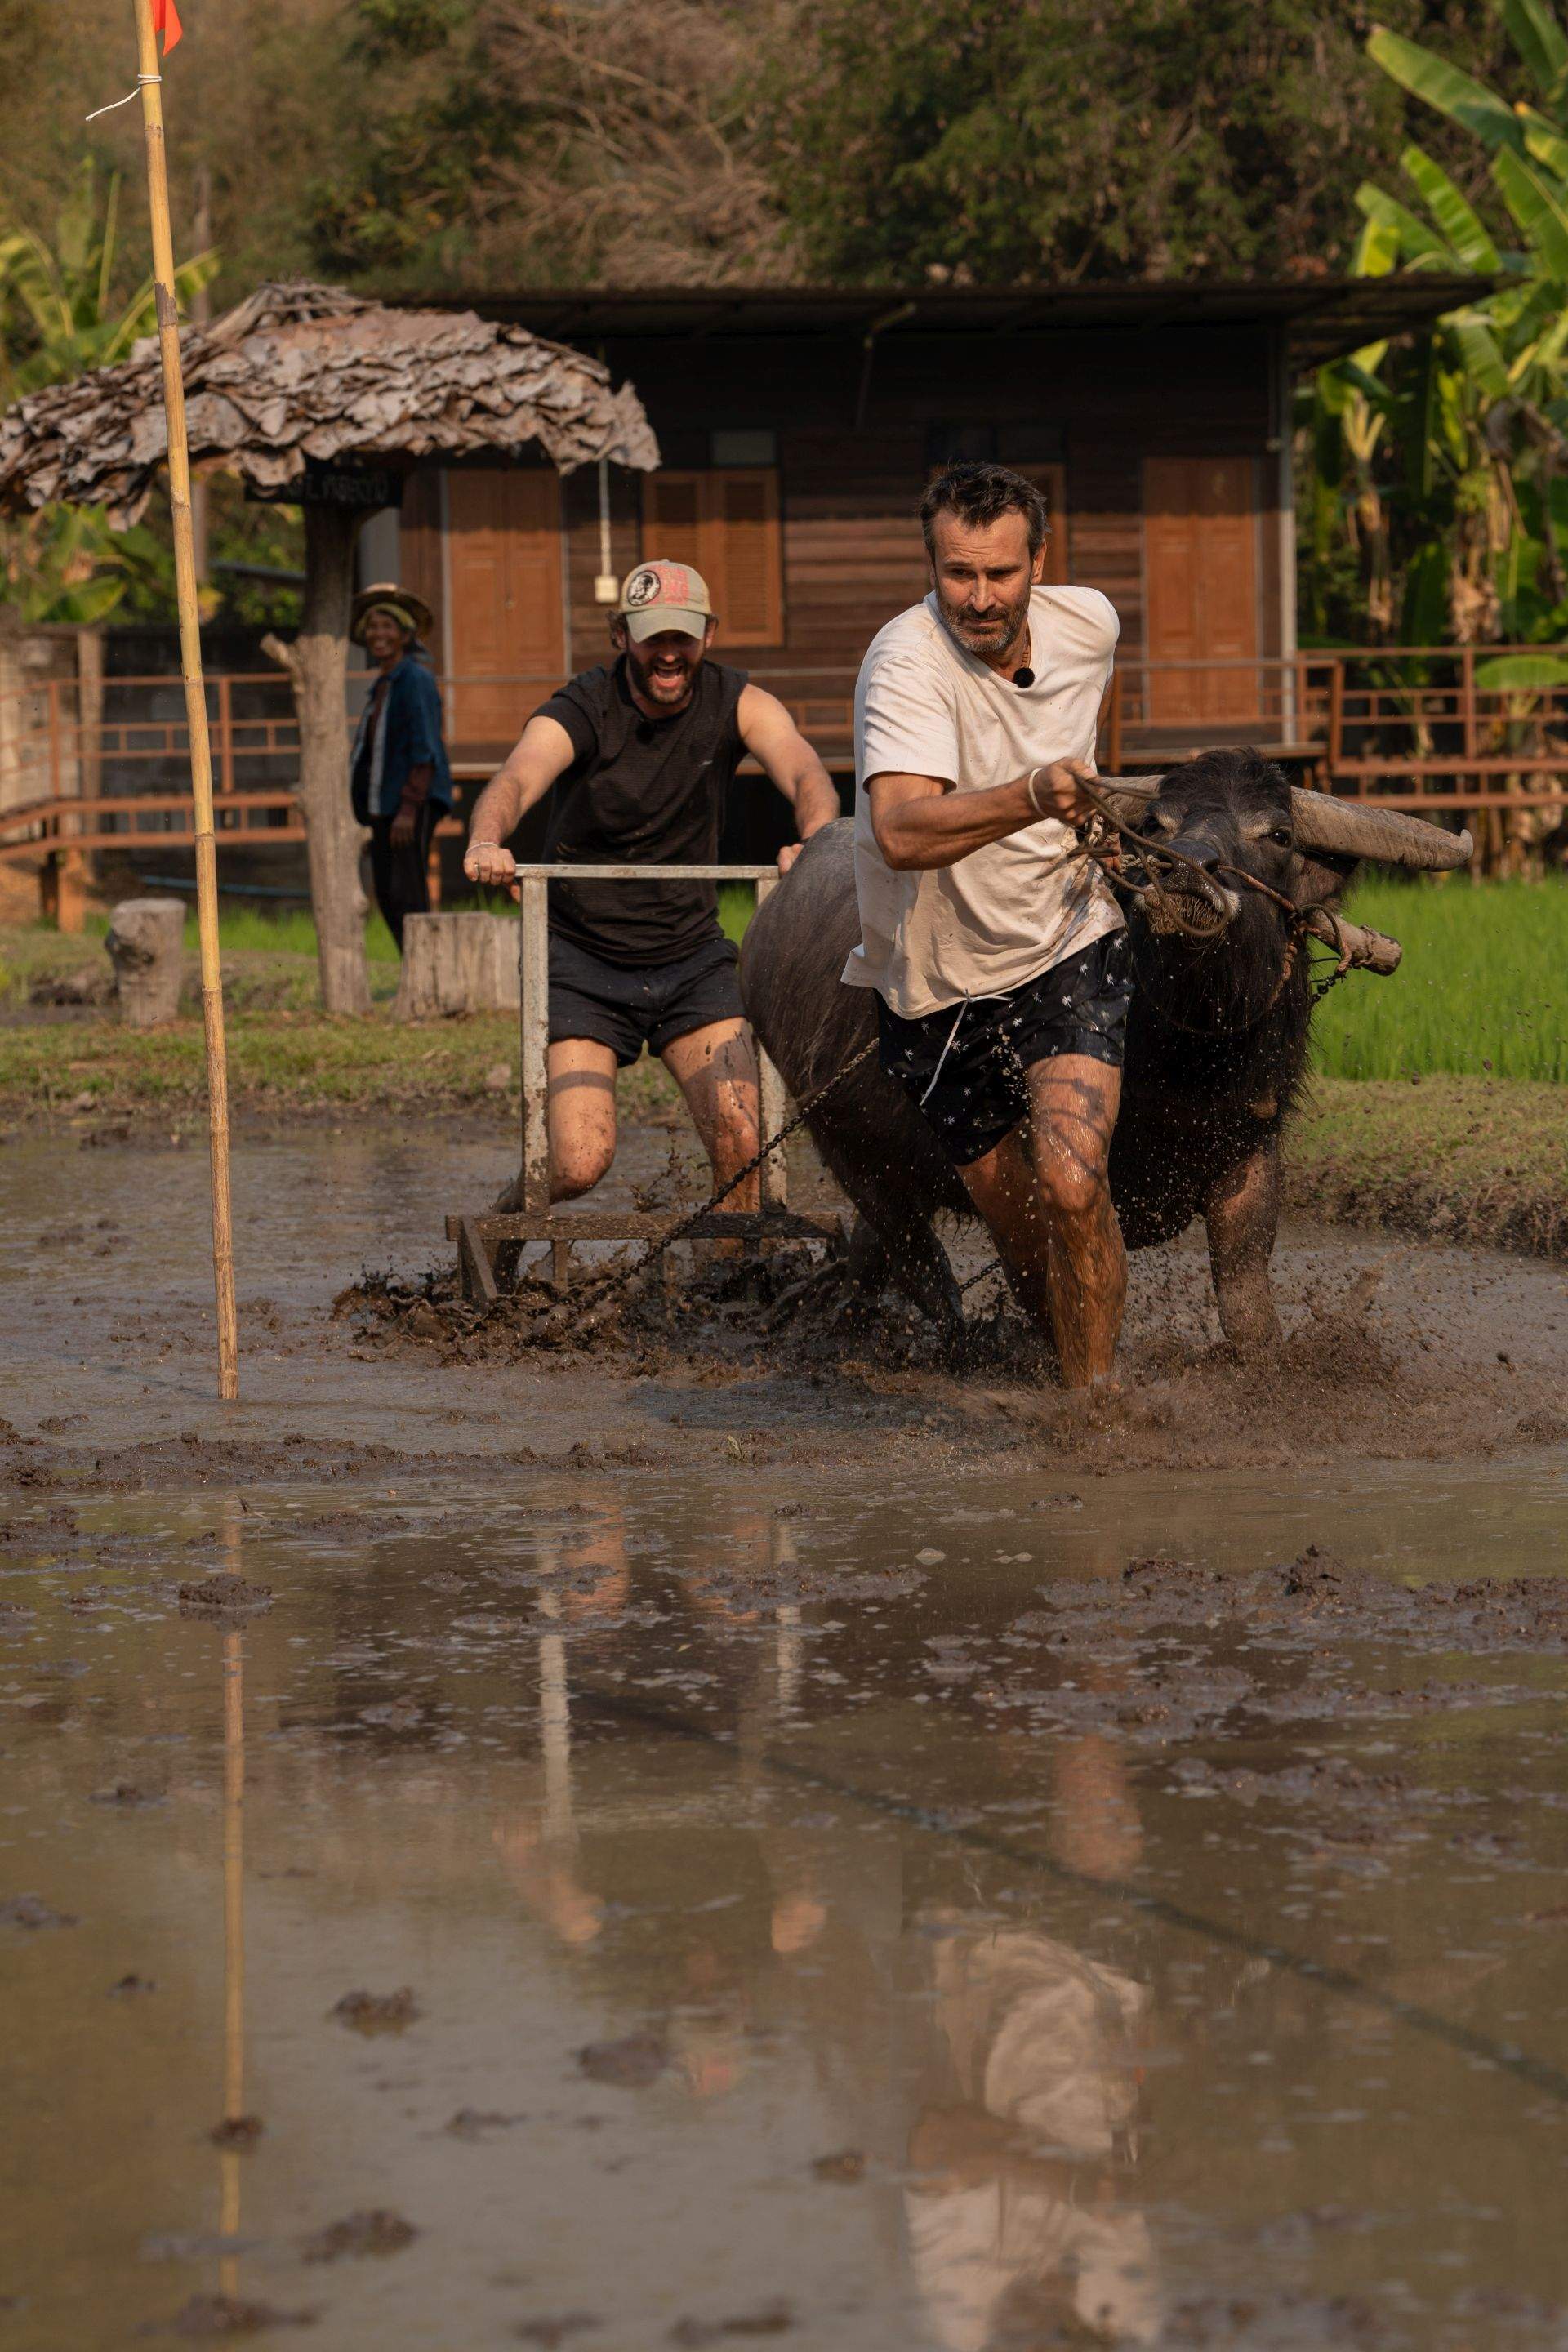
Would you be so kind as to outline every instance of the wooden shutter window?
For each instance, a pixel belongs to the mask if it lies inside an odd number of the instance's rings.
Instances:
[[[644,477],[644,560],[657,557],[691,563],[707,577],[701,552],[700,485],[704,478],[697,473],[660,471]]]
[[[777,474],[772,468],[718,470],[707,478],[710,493],[709,535],[721,551],[718,566],[722,585],[713,591],[723,640],[734,646],[777,645],[784,635],[782,557]]]
[[[644,478],[644,557],[691,562],[706,580],[718,620],[720,646],[780,645],[784,635],[783,565],[778,475],[771,467],[683,473],[661,471]]]

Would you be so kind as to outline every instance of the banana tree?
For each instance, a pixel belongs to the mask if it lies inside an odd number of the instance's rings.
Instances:
[[[45,385],[116,363],[155,328],[155,299],[150,277],[126,299],[116,292],[120,180],[112,174],[103,189],[89,159],[48,238],[15,223],[0,234],[0,406]],[[0,527],[0,599],[26,624],[100,622],[116,608],[133,580],[159,578],[166,562],[150,530],[115,533],[101,508],[54,506]],[[218,265],[211,252],[196,256],[177,270],[174,284],[182,306],[211,279]]]
[[[1534,100],[1510,100],[1409,39],[1378,27],[1366,45],[1372,59],[1411,94],[1464,128],[1486,148],[1500,234],[1427,152],[1412,142],[1400,157],[1407,197],[1368,184],[1357,193],[1364,225],[1354,267],[1368,276],[1392,268],[1476,274],[1495,281],[1491,294],[1445,317],[1429,338],[1405,353],[1375,346],[1321,373],[1314,393],[1316,477],[1339,487],[1322,504],[1321,531],[1363,546],[1374,502],[1385,510],[1388,565],[1403,577],[1402,635],[1418,643],[1446,632],[1463,644],[1561,636],[1568,613],[1568,36],[1546,0],[1503,0],[1502,14]],[[1394,605],[1386,578],[1369,563],[1363,586],[1370,633],[1386,636]]]

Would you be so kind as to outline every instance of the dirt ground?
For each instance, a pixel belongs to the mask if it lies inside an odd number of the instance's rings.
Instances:
[[[983,1284],[963,1366],[893,1304],[858,1312],[798,1260],[691,1270],[574,1348],[451,1307],[444,1214],[483,1205],[510,1169],[500,1122],[326,1127],[242,1141],[235,1163],[244,1400],[216,1404],[200,1147],[26,1136],[5,1147],[0,1263],[0,2084],[15,2168],[0,2220],[0,2341],[20,2352],[243,2336],[340,2351],[795,2344],[846,2352],[1058,2352],[1090,2346],[1462,2352],[1568,2347],[1564,1749],[1564,1271],[1545,1262],[1300,1225],[1278,1258],[1287,1350],[1265,1374],[1219,1347],[1200,1248],[1137,1262],[1121,1400],[1090,1414],[1058,1395]],[[631,1132],[615,1198],[690,1192],[679,1129]]]

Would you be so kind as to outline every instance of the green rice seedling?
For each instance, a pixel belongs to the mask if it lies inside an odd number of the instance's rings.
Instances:
[[[1329,1076],[1392,1080],[1443,1072],[1562,1083],[1568,1076],[1568,880],[1500,880],[1474,885],[1460,877],[1440,882],[1374,876],[1357,883],[1347,908],[1354,918],[1400,940],[1405,953],[1398,972],[1384,980],[1352,973],[1323,1001],[1313,1024],[1317,1065]]]

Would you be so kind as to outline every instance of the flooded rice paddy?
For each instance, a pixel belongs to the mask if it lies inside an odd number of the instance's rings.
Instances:
[[[237,1414],[211,1406],[201,1262],[181,1241],[205,1173],[195,1155],[13,1147],[0,1296],[0,2007],[6,2119],[0,2347],[28,2352],[221,2339],[348,2348],[805,2345],[863,2352],[1031,2352],[1074,2345],[1501,2348],[1568,2345],[1568,1615],[1562,1440],[1548,1416],[1562,1274],[1443,1252],[1409,1253],[1376,1345],[1435,1401],[1429,1415],[1374,1413],[1334,1445],[1237,1417],[1235,1466],[1183,1463],[1168,1416],[1145,1458],[929,1372],[821,1383],[721,1355],[498,1369],[364,1358],[325,1306],[365,1256],[407,1255],[460,1193],[458,1146],[323,1139],[253,1150],[240,1170],[248,1387]],[[1385,1256],[1363,1237],[1300,1234],[1287,1250],[1288,1298]],[[1203,1334],[1200,1286],[1184,1259],[1145,1279],[1145,1322]],[[1178,1402],[1208,1375],[1197,1352],[1157,1374]]]

